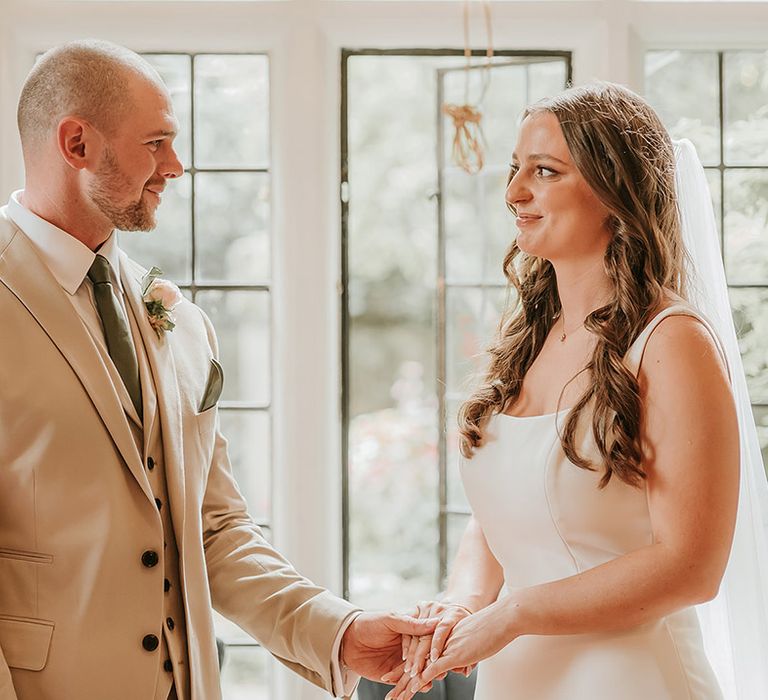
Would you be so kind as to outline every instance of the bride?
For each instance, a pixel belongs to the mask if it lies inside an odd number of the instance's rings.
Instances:
[[[480,660],[475,700],[712,700],[735,695],[733,645],[712,633],[735,629],[722,621],[738,601],[698,614],[695,607],[717,597],[732,547],[740,489],[745,497],[745,454],[743,376],[730,320],[723,322],[722,304],[728,302],[721,265],[705,279],[689,279],[688,253],[696,258],[698,242],[683,239],[675,185],[675,155],[666,130],[651,107],[631,91],[614,84],[598,83],[569,90],[526,110],[513,159],[505,198],[520,231],[504,260],[505,273],[518,292],[518,303],[502,320],[484,381],[460,412],[461,472],[473,516],[462,539],[444,600],[419,606],[420,616],[444,616],[432,639],[411,641],[402,677],[387,697],[408,699],[453,668],[468,671]],[[763,527],[741,504],[739,529],[765,563]],[[755,619],[765,621],[765,595],[752,589]],[[763,681],[756,678],[738,698],[754,700]],[[743,576],[753,562],[741,551]],[[707,199],[695,207],[712,210]]]

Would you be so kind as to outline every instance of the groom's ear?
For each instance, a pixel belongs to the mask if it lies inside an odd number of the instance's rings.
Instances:
[[[94,165],[98,158],[98,153],[101,148],[103,139],[87,120],[72,116],[61,118],[56,131],[58,149],[65,162],[74,169],[81,170]]]

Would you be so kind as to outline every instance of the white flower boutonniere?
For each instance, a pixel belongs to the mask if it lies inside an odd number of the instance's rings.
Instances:
[[[160,338],[165,331],[172,331],[175,327],[175,322],[173,311],[182,300],[182,295],[178,287],[170,281],[158,278],[164,273],[158,267],[152,267],[142,280],[141,286],[143,299],[148,313],[150,324]]]

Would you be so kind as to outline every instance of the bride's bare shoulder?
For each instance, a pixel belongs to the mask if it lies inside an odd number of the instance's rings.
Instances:
[[[686,301],[680,295],[669,289],[665,289],[662,297],[659,303],[648,313],[647,318],[650,321],[657,315],[669,307],[680,305],[686,305]]]
[[[662,319],[654,329],[647,343],[638,375],[646,471],[650,474],[668,473],[711,474],[726,463],[738,465],[738,424],[727,370],[716,341],[706,325],[694,316],[673,314]]]
[[[699,390],[707,394],[708,390],[698,385],[708,384],[725,389],[729,385],[727,369],[715,339],[705,324],[694,315],[672,314],[661,320],[648,338],[641,362],[638,380],[644,393],[658,391],[668,394],[680,391],[687,395],[689,401]]]

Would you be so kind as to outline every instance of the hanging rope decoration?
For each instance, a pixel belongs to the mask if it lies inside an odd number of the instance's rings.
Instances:
[[[465,0],[463,9],[465,72],[465,85],[464,104],[443,104],[442,112],[452,119],[455,131],[453,140],[452,155],[454,163],[470,174],[476,174],[482,170],[484,163],[484,138],[481,125],[482,115],[480,108],[488,88],[491,74],[490,69],[493,57],[491,14],[488,0],[482,1],[488,44],[486,52],[486,63],[483,72],[481,93],[475,106],[469,103],[470,70],[472,56],[469,35],[470,0]]]

